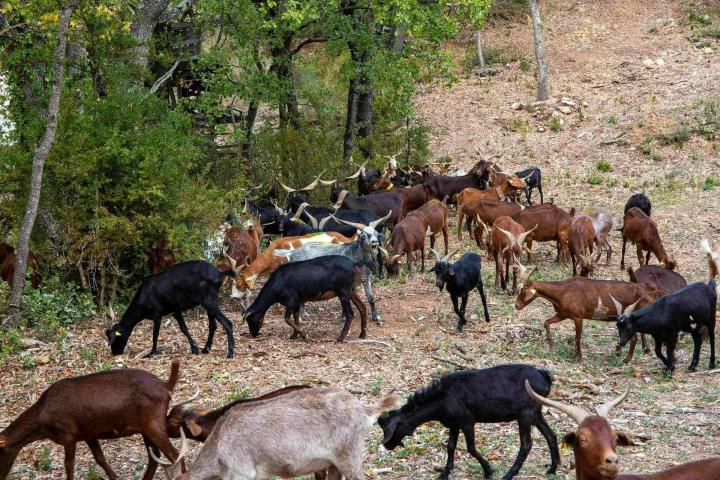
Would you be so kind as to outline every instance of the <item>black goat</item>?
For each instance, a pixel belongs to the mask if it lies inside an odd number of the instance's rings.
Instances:
[[[320,232],[321,230],[312,227],[301,220],[291,213],[289,213],[281,217],[279,224],[280,235],[284,237],[295,236],[303,236],[312,233]]]
[[[486,369],[462,371],[445,375],[428,387],[416,391],[402,407],[380,417],[378,421],[384,432],[383,445],[391,450],[402,444],[403,438],[412,434],[418,426],[430,421],[438,421],[450,430],[447,448],[448,458],[445,468],[439,478],[447,480],[454,466],[454,454],[460,431],[462,431],[466,441],[468,451],[481,465],[486,479],[492,475],[492,467],[475,448],[474,423],[500,423],[514,420],[518,422],[521,446],[514,464],[502,479],[510,479],[518,474],[532,447],[531,427],[535,426],[547,441],[551,457],[551,465],[547,473],[554,474],[560,461],[556,435],[544,419],[541,408],[525,391],[524,384],[526,378],[534,390],[544,397],[551,391],[552,377],[550,372],[529,365],[511,364]]]
[[[641,193],[636,193],[631,196],[627,202],[624,209],[624,214],[626,214],[630,208],[637,207],[641,209],[646,215],[651,216],[651,201],[645,194]]]
[[[199,354],[197,345],[191,336],[181,312],[200,305],[206,310],[209,322],[209,333],[203,353],[210,353],[218,320],[228,336],[228,358],[234,358],[234,340],[232,323],[220,310],[218,300],[218,292],[225,276],[236,276],[232,270],[222,272],[206,261],[196,260],[177,264],[161,273],[144,278],[139,289],[128,306],[121,320],[106,331],[113,355],[122,354],[135,326],[144,319],[152,319],[154,323],[153,328],[153,344],[149,356],[157,354],[157,341],[162,317],[171,313],[175,318],[181,331],[188,340],[193,354]]]
[[[533,189],[537,188],[539,192],[541,201],[540,203],[544,203],[544,197],[543,195],[541,169],[537,167],[532,167],[515,173],[516,176],[523,180],[525,184],[524,191],[528,204],[532,205],[531,197]]]
[[[288,207],[291,212],[295,212],[294,216],[296,216],[312,228],[327,232],[337,232],[347,237],[351,237],[356,234],[354,227],[340,223],[331,218],[332,216],[349,222],[366,224],[367,225],[381,217],[370,211],[364,210],[339,210],[330,208],[310,206],[304,197],[296,194],[291,196]],[[382,227],[377,229],[382,232]]]
[[[442,291],[446,286],[451,297],[454,310],[460,319],[457,328],[461,332],[466,322],[465,313],[469,292],[476,287],[481,295],[486,323],[490,320],[481,272],[481,257],[473,253],[466,253],[455,263],[449,263],[450,258],[458,251],[452,252],[444,257],[431,248],[436,260],[434,269],[437,287]],[[458,296],[462,299],[461,307],[458,307]]]
[[[280,222],[283,216],[283,212],[278,207],[270,208],[259,206],[251,200],[246,199],[245,204],[245,209],[255,216],[259,218],[261,224],[262,224],[264,233],[271,235],[279,235],[280,233],[279,226],[280,228]]]
[[[336,188],[331,191],[331,201],[342,211],[365,210],[373,213],[380,218],[385,216],[388,212],[392,212],[388,222],[389,225],[395,225],[402,219],[403,205],[403,199],[400,193],[395,190],[369,195],[355,195],[348,191],[340,188]]]
[[[710,280],[708,284],[694,283],[676,292],[662,297],[652,304],[634,312],[635,304],[631,305],[617,318],[617,326],[619,334],[619,347],[625,346],[636,333],[646,333],[652,335],[655,343],[655,354],[665,365],[670,375],[675,368],[673,355],[680,331],[691,333],[694,345],[693,355],[688,371],[692,372],[696,370],[699,359],[704,334],[708,333],[711,352],[709,369],[715,368],[715,334],[717,295],[716,291],[717,285],[716,280]],[[616,306],[617,311],[621,311],[621,304],[611,297]],[[663,343],[667,345],[665,358],[662,354],[661,348]]]
[[[329,300],[337,296],[342,304],[344,325],[337,341],[342,342],[348,333],[353,317],[351,302],[358,308],[361,318],[360,338],[366,338],[366,309],[354,290],[359,274],[354,262],[343,256],[331,255],[303,261],[288,263],[277,268],[263,287],[253,303],[247,310],[244,317],[247,322],[252,337],[258,337],[267,310],[277,302],[286,307],[284,317],[285,321],[293,330],[292,338],[299,336],[307,338],[299,323],[300,307],[307,301]]]

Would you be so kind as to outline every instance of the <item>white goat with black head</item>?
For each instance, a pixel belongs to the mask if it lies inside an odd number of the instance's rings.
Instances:
[[[376,270],[376,262],[379,253],[382,235],[375,229],[389,218],[392,212],[388,212],[386,216],[369,223],[368,225],[346,221],[332,216],[335,221],[354,227],[358,233],[357,240],[346,244],[322,244],[308,243],[297,249],[291,250],[275,250],[275,256],[284,256],[291,262],[307,260],[320,257],[334,255],[340,255],[348,258],[361,268],[362,282],[371,310],[373,320],[381,325],[383,321],[376,308],[371,282],[372,271]]]

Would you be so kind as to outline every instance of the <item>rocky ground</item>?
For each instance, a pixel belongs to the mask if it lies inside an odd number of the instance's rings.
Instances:
[[[702,237],[720,245],[719,185],[720,157],[718,145],[693,132],[716,127],[720,96],[720,46],[712,37],[697,39],[703,26],[692,20],[712,11],[699,2],[667,0],[625,1],[554,0],[541,3],[546,27],[553,99],[545,104],[534,104],[531,29],[523,14],[489,24],[485,32],[485,50],[501,61],[494,76],[463,75],[454,87],[426,86],[415,100],[419,113],[435,130],[431,148],[436,157],[450,155],[459,166],[468,167],[476,160],[475,147],[485,155],[499,154],[498,163],[508,172],[532,165],[542,167],[546,198],[564,207],[575,206],[584,212],[603,207],[619,218],[626,198],[643,190],[653,199],[653,214],[667,247],[690,282],[707,279],[707,267],[697,245]],[[234,398],[259,394],[286,385],[300,383],[341,386],[370,403],[392,391],[404,395],[461,365],[482,366],[521,361],[554,371],[553,397],[588,407],[611,398],[630,385],[631,397],[613,413],[614,424],[641,439],[638,446],[619,450],[626,471],[650,472],[676,463],[720,454],[716,439],[720,434],[720,374],[706,370],[710,350],[704,346],[699,373],[685,373],[693,345],[688,337],[680,342],[676,376],[668,379],[654,355],[638,355],[626,366],[614,352],[615,325],[602,322],[586,321],[584,340],[585,362],[579,365],[573,358],[573,325],[567,321],[555,326],[556,349],[550,352],[539,325],[553,313],[548,303],[538,300],[521,312],[514,311],[512,297],[493,288],[493,265],[488,258],[484,266],[492,323],[481,322],[479,298],[472,294],[469,306],[474,318],[462,334],[455,333],[456,321],[447,295],[438,292],[431,273],[417,273],[379,282],[376,291],[385,326],[370,325],[369,337],[378,343],[336,343],[338,306],[335,301],[309,307],[311,342],[288,340],[289,330],[276,312],[267,316],[261,337],[251,340],[234,304],[228,300],[224,308],[236,323],[237,359],[225,360],[225,336],[219,333],[213,354],[194,357],[172,321],[161,331],[162,354],[150,360],[136,358],[150,343],[151,321],[137,327],[125,356],[110,357],[101,319],[76,327],[52,344],[37,344],[27,351],[33,361],[13,360],[3,365],[0,425],[6,425],[55,379],[121,366],[144,368],[166,378],[172,357],[184,360],[176,398],[183,399],[200,387],[199,406],[212,407]],[[437,424],[422,426],[404,447],[390,453],[379,447],[382,432],[376,427],[370,437],[367,476],[384,479],[431,478],[445,461],[446,432]],[[519,443],[516,424],[476,426],[478,448],[501,473],[514,461]],[[62,448],[41,442],[24,450],[14,468],[15,478],[62,478]],[[138,438],[104,443],[107,457],[123,478],[140,478],[147,459]],[[543,478],[550,453],[540,435],[533,432],[534,447],[518,479]],[[539,277],[558,280],[569,275],[569,269],[553,264],[554,246],[538,245]],[[454,478],[480,478],[482,471],[460,443]],[[597,278],[626,278],[619,266],[620,237],[614,231],[611,240],[616,252],[611,264],[597,270]],[[88,451],[79,447],[77,478],[101,478]],[[200,313],[188,315],[195,339],[204,339],[207,323]],[[559,435],[572,426],[567,418],[551,412],[548,421]],[[572,453],[565,455],[557,478],[574,479]],[[473,252],[477,248],[465,237],[461,243],[451,234],[451,247]],[[462,57],[466,44],[449,45]],[[355,341],[359,327],[354,324],[349,338]],[[635,267],[634,252],[627,259]]]

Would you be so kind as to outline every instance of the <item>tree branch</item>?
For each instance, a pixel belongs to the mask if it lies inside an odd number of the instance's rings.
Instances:
[[[164,74],[156,80],[150,89],[150,94],[154,94],[173,74],[176,69],[181,62],[181,59],[177,59],[171,68]]]
[[[292,56],[300,52],[301,49],[310,44],[315,43],[320,43],[327,42],[327,39],[319,37],[317,38],[310,38],[306,39],[301,42],[294,48],[288,53]]]

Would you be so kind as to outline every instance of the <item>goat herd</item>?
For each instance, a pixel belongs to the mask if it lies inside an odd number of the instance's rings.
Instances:
[[[469,252],[453,263],[448,249],[448,204],[456,205],[459,240],[463,227],[495,263],[495,286],[516,295],[515,308],[519,311],[539,297],[551,303],[556,313],[543,324],[552,347],[550,325],[569,318],[575,323],[577,359],[582,360],[581,338],[584,319],[617,322],[618,350],[630,343],[626,361],[630,361],[638,336],[652,335],[656,354],[671,375],[675,367],[674,351],[681,331],[690,334],[695,345],[689,371],[697,369],[703,338],[710,339],[710,369],[715,367],[715,328],[720,254],[703,241],[710,269],[710,281],[688,285],[663,247],[647,196],[634,194],[624,208],[622,268],[628,239],[636,245],[639,269],[628,268],[630,282],[589,279],[604,250],[609,265],[613,251],[607,237],[615,221],[607,212],[585,215],[544,202],[540,169],[534,167],[515,174],[504,173],[496,163],[480,159],[469,172],[434,172],[429,166],[402,170],[392,158],[383,171],[360,168],[354,175],[334,181],[317,178],[305,188],[294,189],[281,183],[262,199],[254,188],[246,200],[245,221],[230,216],[208,245],[207,260],[178,263],[162,239],[147,252],[151,276],[145,278],[120,321],[106,331],[112,354],[122,354],[134,327],[145,318],[154,320],[151,354],[155,354],[162,316],[173,314],[194,355],[200,352],[184,321],[182,312],[200,305],[208,312],[209,334],[202,353],[209,353],[219,321],[227,336],[229,359],[234,356],[233,324],[219,308],[218,293],[226,277],[232,277],[232,297],[239,300],[252,337],[258,336],[268,309],[280,302],[293,337],[308,337],[301,324],[305,302],[339,299],[342,309],[340,343],[348,335],[356,307],[361,320],[360,338],[367,336],[366,307],[354,288],[362,283],[374,322],[383,324],[372,293],[372,276],[397,275],[402,262],[410,272],[419,257],[421,271],[425,271],[425,240],[429,235],[437,288],[449,292],[460,331],[465,326],[468,294],[476,288],[482,298],[485,321],[490,320],[481,272],[481,255]],[[548,444],[551,462],[547,473],[555,473],[560,460],[556,436],[542,414],[543,405],[568,415],[578,426],[562,440],[574,450],[577,480],[720,480],[720,457],[682,464],[652,475],[621,475],[616,445],[632,445],[632,437],[612,426],[608,412],[627,398],[628,392],[596,408],[596,414],[548,398],[553,381],[552,373],[529,365],[515,364],[448,374],[410,396],[403,406],[393,394],[368,407],[342,388],[290,386],[256,398],[238,400],[213,411],[191,407],[197,396],[169,408],[171,396],[179,377],[179,361],[174,360],[167,382],[144,370],[122,369],[60,380],[51,385],[32,406],[0,433],[0,479],[7,478],[21,447],[45,438],[64,446],[67,479],[73,478],[76,443],[85,441],[97,463],[111,480],[118,478],[105,459],[99,440],[141,434],[150,455],[144,479],[152,478],[160,464],[170,479],[266,479],[314,474],[316,479],[362,479],[366,436],[376,422],[384,432],[383,445],[392,451],[421,424],[435,420],[449,429],[446,464],[439,478],[448,478],[453,468],[458,435],[463,432],[469,453],[479,462],[486,478],[494,472],[475,446],[474,423],[518,422],[521,449],[504,480],[517,476],[532,446],[531,428],[535,426]],[[572,261],[572,277],[558,282],[531,279],[537,268],[523,266],[521,256],[533,263],[532,242],[556,242],[557,262]],[[331,186],[331,208],[310,205],[306,197],[320,184]],[[204,443],[192,465],[185,466],[188,439]],[[248,296],[262,276],[269,277],[251,303]],[[436,236],[443,234],[444,255],[435,250]],[[288,193],[284,209],[278,205],[280,187]],[[348,181],[357,179],[359,196],[348,191]],[[262,252],[261,245],[264,236],[277,236]],[[532,190],[539,190],[540,205],[532,205]],[[178,453],[169,439],[182,438]],[[656,255],[660,266],[649,265],[650,254]]]

